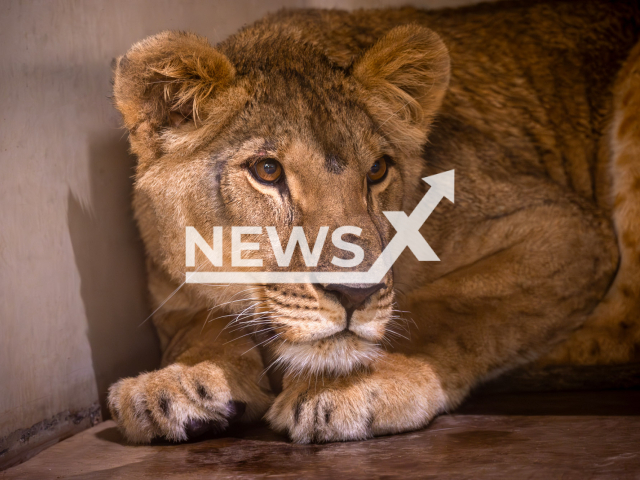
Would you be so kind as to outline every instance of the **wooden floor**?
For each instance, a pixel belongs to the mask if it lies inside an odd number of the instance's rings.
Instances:
[[[620,391],[507,394],[479,395],[453,414],[440,416],[425,430],[359,442],[312,445],[293,445],[264,426],[237,428],[222,438],[213,438],[177,445],[127,446],[112,422],[108,421],[51,447],[25,463],[1,473],[1,479],[141,479],[198,479],[309,478],[313,479],[402,478],[577,478],[640,478],[640,390]]]

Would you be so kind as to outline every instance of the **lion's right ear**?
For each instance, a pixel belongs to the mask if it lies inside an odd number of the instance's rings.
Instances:
[[[116,106],[123,116],[125,125],[135,139],[136,144],[140,142],[151,148],[157,148],[157,140],[160,132],[168,127],[176,127],[188,122],[198,123],[206,119],[206,104],[217,94],[228,87],[234,79],[235,69],[226,56],[211,46],[205,38],[190,33],[166,31],[137,43],[123,56],[116,60],[114,79],[114,96]]]
[[[365,100],[373,116],[397,145],[420,147],[424,144],[431,124],[441,105],[449,84],[450,74],[450,60],[448,50],[441,38],[430,29],[416,25],[402,25],[392,29],[384,35],[353,64],[353,75],[365,89]]]

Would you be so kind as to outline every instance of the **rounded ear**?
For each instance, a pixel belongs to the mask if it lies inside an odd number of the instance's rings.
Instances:
[[[366,101],[371,113],[399,144],[416,143],[421,147],[426,139],[430,125],[440,106],[449,83],[450,73],[450,59],[446,46],[436,33],[426,28],[415,25],[405,25],[394,28],[381,38],[354,63],[353,76],[365,89]]]
[[[235,73],[235,69],[226,56],[211,46],[205,38],[190,33],[166,31],[150,37],[134,45],[125,55],[117,59],[114,74],[114,97],[116,106],[123,116],[126,128],[134,135],[151,147],[156,143],[159,131],[167,127],[174,127],[189,121],[197,122],[204,119],[207,110],[202,108],[207,101],[232,83]]]

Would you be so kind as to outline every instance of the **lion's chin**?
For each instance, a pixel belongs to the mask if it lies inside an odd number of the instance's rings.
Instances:
[[[379,345],[356,335],[348,331],[344,331],[316,341],[295,343],[286,341],[280,342],[275,346],[275,353],[278,359],[278,363],[284,365],[288,374],[297,375],[320,375],[337,376],[346,375],[360,368],[366,368],[382,353]]]

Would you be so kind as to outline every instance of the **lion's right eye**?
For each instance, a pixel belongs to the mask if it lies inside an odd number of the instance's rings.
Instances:
[[[385,155],[374,163],[371,168],[367,175],[367,179],[370,184],[380,183],[386,176],[388,168],[387,164],[390,159],[389,157]]]
[[[278,182],[282,176],[282,172],[283,170],[281,164],[277,160],[269,158],[256,163],[251,168],[252,173],[257,180],[263,183],[272,184]]]

